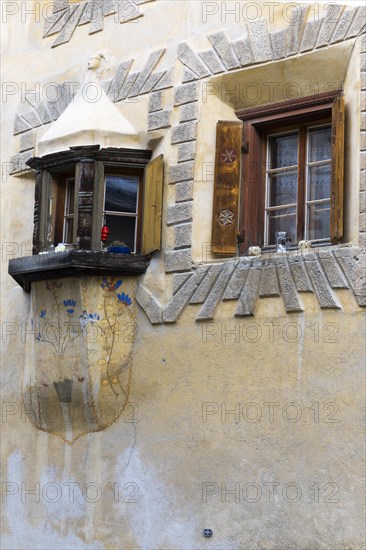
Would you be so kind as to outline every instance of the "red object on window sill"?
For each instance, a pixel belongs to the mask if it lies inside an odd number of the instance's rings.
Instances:
[[[102,228],[101,233],[101,240],[104,244],[106,242],[110,234],[110,230],[109,230],[108,226],[104,225]]]

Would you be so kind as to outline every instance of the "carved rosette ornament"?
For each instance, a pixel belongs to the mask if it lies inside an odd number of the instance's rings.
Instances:
[[[132,368],[132,355],[136,324],[135,295],[133,282],[127,278],[87,277],[35,282],[32,286],[32,307],[27,329],[25,370],[23,384],[23,399],[26,412],[33,425],[43,431],[59,436],[70,445],[82,435],[103,430],[116,421],[128,405]]]
[[[220,160],[225,164],[232,164],[237,160],[238,156],[237,152],[232,148],[227,148],[223,149],[220,155]]]
[[[224,226],[228,226],[233,224],[235,218],[235,214],[229,209],[225,209],[227,210],[222,210],[219,214],[219,220],[220,224]]]

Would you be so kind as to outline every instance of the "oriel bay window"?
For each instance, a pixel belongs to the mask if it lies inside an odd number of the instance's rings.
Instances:
[[[292,245],[296,245],[299,241],[305,239],[317,244],[340,241],[343,236],[343,224],[344,108],[344,98],[340,92],[331,92],[325,94],[248,109],[237,113],[238,121],[220,121],[217,126],[215,179],[212,230],[212,249],[214,253],[233,254],[239,249],[243,253],[252,245],[266,247],[275,246],[277,232],[285,232]]]
[[[117,274],[143,273],[147,268],[151,254],[160,249],[163,187],[163,155],[151,160],[152,152],[147,150],[110,148],[102,149],[98,146],[79,146],[62,152],[31,159],[28,163],[36,171],[33,242],[33,256],[9,261],[9,273],[28,291],[31,281],[83,273],[96,274],[111,272]],[[130,248],[131,254],[115,254],[108,251],[108,247],[114,240]],[[109,233],[108,239],[103,238]]]

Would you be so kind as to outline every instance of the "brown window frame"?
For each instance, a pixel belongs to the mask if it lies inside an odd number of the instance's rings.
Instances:
[[[75,169],[54,173],[53,171],[50,175],[51,179],[50,184],[50,188],[48,200],[47,227],[52,219],[52,226],[46,230],[51,229],[53,237],[50,246],[56,246],[60,243],[65,243],[64,239],[65,221],[66,217],[65,213],[67,186],[68,180],[73,179],[74,181],[74,202],[73,225],[73,238],[70,244],[75,244],[75,239],[76,233],[75,229],[76,223],[76,212],[77,200],[75,182]],[[51,199],[52,195],[52,204],[50,203]]]
[[[39,250],[46,251],[61,243],[66,244],[71,244],[78,248],[77,243],[77,234],[79,219],[78,205],[79,197],[79,189],[77,183],[80,179],[80,165],[77,163],[56,169],[52,169],[43,173],[44,187],[45,192],[43,197],[41,230],[43,234],[43,245]],[[139,176],[138,205],[136,220],[137,226],[135,248],[131,253],[137,255],[142,253],[142,234],[144,199],[145,167],[135,167],[131,168],[122,163],[112,163],[102,161],[96,163],[96,187],[94,195],[92,211],[93,225],[96,229],[97,236],[95,239],[96,243],[93,249],[102,251],[104,247],[99,238],[103,226],[105,195],[105,177],[109,174],[119,176],[132,175]],[[69,179],[74,179],[74,187],[73,239],[70,243],[64,242],[65,211],[67,188],[67,183]],[[49,241],[47,234],[52,235]]]
[[[137,225],[135,241],[135,250],[131,252],[138,255],[141,251],[142,243],[143,208],[144,188],[144,170],[136,168],[126,168],[111,164],[104,164],[103,179],[103,193],[101,219],[101,229],[104,223],[104,215],[119,215],[117,214],[106,214],[104,209],[105,205],[106,179],[106,176],[110,175],[119,176],[138,176],[139,180],[137,203],[136,223]]]
[[[266,152],[267,144],[267,136],[273,131],[298,128],[304,133],[307,127],[324,123],[332,123],[332,115],[333,101],[342,93],[338,90],[314,96],[239,111],[235,115],[243,122],[242,169],[242,177],[240,211],[240,223],[239,236],[241,241],[240,252],[244,252],[252,245],[264,246],[266,166],[267,160]],[[297,207],[297,242],[304,238],[305,213],[305,192],[306,142],[303,134],[299,151],[299,181]],[[329,240],[321,243],[330,244],[331,240],[329,235]],[[265,248],[272,248],[276,245],[270,245]],[[320,242],[313,240],[313,244]]]
[[[71,224],[71,230],[72,238],[71,243],[75,242],[74,241],[74,237],[75,215],[75,177],[70,177],[66,179],[65,186],[64,216],[63,225],[63,235],[62,239],[64,243],[69,243],[66,236],[68,232],[68,224]],[[72,188],[72,200],[69,199],[70,188]],[[72,203],[72,210],[70,213],[68,210]]]

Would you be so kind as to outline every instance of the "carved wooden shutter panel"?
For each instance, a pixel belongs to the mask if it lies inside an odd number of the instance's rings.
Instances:
[[[161,243],[162,207],[164,177],[164,164],[163,155],[160,155],[147,165],[145,173],[143,212],[143,227],[142,250],[142,254],[148,254],[161,249]]]
[[[222,254],[235,254],[237,250],[237,238],[239,203],[240,171],[240,166],[242,135],[242,122],[238,121],[221,121],[217,122],[214,190],[212,228],[212,252]]]
[[[343,236],[343,221],[344,199],[344,140],[345,118],[345,106],[344,95],[342,94],[334,99],[332,110],[332,165],[331,188],[330,234],[331,242],[337,242],[341,240]]]
[[[36,172],[35,187],[34,219],[33,240],[33,245],[32,252],[34,255],[39,253],[41,248],[40,237],[40,211],[42,195],[42,184],[43,174],[42,170],[38,167]]]

